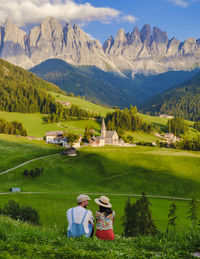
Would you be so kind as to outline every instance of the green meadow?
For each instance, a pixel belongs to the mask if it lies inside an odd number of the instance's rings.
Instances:
[[[40,137],[44,137],[46,132],[49,131],[56,131],[65,130],[71,132],[73,132],[79,134],[83,134],[85,129],[85,125],[92,127],[97,130],[100,130],[100,123],[95,120],[91,119],[92,120],[76,120],[58,123],[53,123],[47,124],[44,120],[45,115],[38,113],[31,113],[33,114],[25,113],[4,112],[0,111],[0,118],[4,119],[7,121],[12,121],[16,120],[22,123],[25,129],[26,128],[28,136]]]
[[[69,157],[61,155],[61,148],[46,144],[41,141],[29,141],[25,139],[13,137],[11,141],[9,135],[4,140],[2,135],[1,142],[1,146],[0,159],[4,161],[1,165],[1,171],[5,170],[26,160],[43,155],[57,153],[53,156],[32,162],[6,174],[0,175],[0,193],[7,193],[11,187],[20,187],[23,192],[34,192],[32,193],[25,193],[0,195],[0,206],[10,199],[14,199],[21,204],[28,204],[39,210],[42,225],[49,226],[57,225],[59,229],[66,229],[66,210],[76,204],[76,196],[80,193],[87,193],[92,197],[89,207],[93,212],[97,209],[97,205],[92,201],[102,193],[107,194],[111,199],[113,208],[116,212],[115,231],[119,234],[123,233],[122,220],[125,205],[128,195],[137,195],[144,191],[149,195],[192,198],[193,193],[198,199],[200,196],[200,176],[199,172],[200,160],[200,154],[197,152],[192,152],[152,147],[137,146],[128,148],[107,146],[99,148],[87,147],[82,147],[78,152],[78,157]],[[171,199],[151,198],[153,217],[160,231],[166,229],[168,211]],[[179,219],[178,223],[180,232],[191,224],[187,218],[187,201],[177,200],[177,212]],[[44,167],[44,173],[38,177],[33,178],[22,175],[24,169],[33,169],[37,167]],[[130,199],[135,202],[135,196]]]
[[[49,92],[55,99],[56,100],[64,102],[69,102],[71,106],[72,105],[76,105],[80,107],[89,111],[96,112],[94,113],[101,114],[99,115],[105,117],[108,112],[113,112],[114,110],[112,108],[100,106],[81,98],[76,97],[72,97],[60,94],[53,92]]]

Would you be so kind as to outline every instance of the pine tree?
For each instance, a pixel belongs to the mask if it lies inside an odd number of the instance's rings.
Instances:
[[[131,200],[128,200],[125,208],[125,214],[123,218],[124,233],[126,237],[131,236],[146,235],[150,234],[154,235],[157,231],[157,229],[152,219],[152,215],[151,211],[149,207],[151,204],[148,199],[145,193],[143,191],[142,193],[142,197],[133,204],[131,206],[130,201]]]
[[[174,233],[175,235],[176,220],[177,220],[176,211],[177,208],[176,207],[175,201],[173,199],[171,205],[170,203],[168,218],[168,227],[169,225],[172,226],[174,229]],[[168,229],[167,227],[167,231],[168,233]]]
[[[188,219],[190,219],[191,220],[193,225],[193,229],[195,230],[197,219],[198,221],[198,205],[197,200],[194,196],[188,203],[188,209],[187,214],[189,214]]]

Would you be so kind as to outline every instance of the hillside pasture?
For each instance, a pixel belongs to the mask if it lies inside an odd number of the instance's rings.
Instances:
[[[30,193],[12,194],[0,195],[0,206],[4,206],[11,198],[22,205],[28,205],[38,210],[42,226],[49,227],[57,226],[60,231],[66,232],[67,223],[66,216],[66,211],[71,207],[76,206],[76,198],[79,193],[75,194],[67,193],[68,189],[66,192],[60,193]],[[168,199],[154,198],[148,198],[152,204],[151,208],[152,212],[153,219],[156,225],[160,231],[165,231],[167,227],[169,206],[172,200]],[[114,229],[115,233],[120,235],[123,234],[122,218],[124,215],[124,210],[126,202],[127,202],[128,196],[124,195],[112,195],[108,194],[116,214]],[[191,223],[187,218],[187,213],[188,207],[187,201],[176,200],[177,210],[177,214],[178,218],[177,223],[177,231],[180,232],[186,231],[189,227]],[[94,201],[95,198],[100,197],[100,192],[95,194],[89,194],[91,200],[88,207],[93,213],[98,210],[98,205]],[[132,204],[140,197],[129,197]]]
[[[97,121],[93,119],[89,120],[75,120],[57,123],[51,123],[47,124],[45,121],[45,115],[38,113],[33,113],[31,114],[27,113],[1,112],[0,110],[0,118],[4,119],[7,121],[12,121],[16,120],[22,123],[24,127],[27,131],[28,136],[41,137],[45,137],[45,133],[48,131],[58,131],[62,130],[72,132],[79,134],[83,134],[85,129],[86,125],[90,127],[90,126],[98,131],[99,129],[100,131],[100,122]]]
[[[49,145],[44,142],[46,141],[30,140],[29,140],[24,137],[18,137],[9,135],[1,134],[0,135],[0,172],[14,167],[22,163],[27,161],[38,157],[62,152],[62,148],[58,146],[54,145]]]
[[[82,98],[67,96],[68,95],[63,95],[59,93],[53,92],[49,92],[55,99],[56,100],[64,102],[69,102],[71,107],[71,105],[76,105],[82,108],[95,113],[100,114],[100,116],[105,117],[108,112],[112,112],[115,111],[111,108],[98,105],[97,105]]]
[[[93,199],[103,193],[109,196],[113,205],[113,209],[117,212],[116,223],[116,233],[122,234],[123,229],[121,225],[124,208],[128,195],[139,195],[144,190],[148,195],[163,196],[167,199],[151,198],[153,215],[156,223],[161,231],[166,229],[168,211],[170,201],[167,197],[180,197],[191,198],[194,194],[198,199],[200,196],[200,177],[199,173],[200,159],[200,154],[197,152],[190,152],[166,149],[139,146],[126,148],[107,146],[102,148],[82,147],[77,157],[68,157],[60,154],[37,161],[35,161],[6,174],[0,175],[0,192],[5,193],[12,187],[20,187],[23,192],[31,192],[28,194],[23,193],[15,194],[0,195],[0,204],[3,204],[10,199],[14,199],[23,204],[28,204],[39,210],[42,224],[48,226],[56,224],[63,230],[66,225],[66,218],[65,213],[67,209],[75,204],[76,196],[81,193],[88,193]],[[190,225],[186,215],[187,207],[186,201],[177,201],[180,231],[186,226]],[[37,167],[44,167],[44,173],[38,177],[33,178],[22,175],[24,169],[30,170]],[[96,204],[92,200],[89,207],[94,212],[97,208]],[[13,160],[16,154],[13,152]],[[133,196],[132,201],[136,200]]]

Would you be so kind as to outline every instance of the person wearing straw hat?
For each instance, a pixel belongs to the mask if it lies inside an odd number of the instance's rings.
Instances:
[[[95,214],[96,222],[96,230],[97,228],[95,235],[98,238],[104,240],[114,240],[114,238],[113,225],[115,216],[115,212],[111,210],[112,205],[110,202],[109,198],[105,196],[101,196],[100,198],[96,198],[95,201],[99,206],[99,212],[98,210]]]
[[[68,209],[67,214],[68,225],[68,229],[67,236],[70,237],[79,237],[81,236],[90,237],[93,235],[94,225],[94,220],[93,215],[91,211],[86,209],[88,205],[88,200],[91,200],[88,195],[82,194],[77,197],[77,206],[72,208]]]

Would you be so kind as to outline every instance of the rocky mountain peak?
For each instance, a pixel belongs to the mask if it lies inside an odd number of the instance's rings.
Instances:
[[[115,40],[114,40],[113,36],[110,36],[107,41],[102,45],[104,46],[102,46],[105,53],[109,53],[109,52],[113,45]]]
[[[149,44],[151,37],[151,28],[149,24],[145,24],[142,28],[140,32],[141,41],[144,43]]]
[[[156,27],[153,27],[153,30],[152,41],[155,41],[157,43],[164,43],[168,42],[168,40],[167,33],[163,31]]]
[[[169,70],[182,70],[192,68],[200,61],[200,39],[196,41],[195,39],[191,38],[182,43],[175,38],[168,40],[167,33],[156,27],[153,28],[153,32],[151,34],[151,28],[149,24],[144,25],[140,31],[136,26],[131,33],[125,33],[124,29],[120,29],[116,35],[115,40],[112,36],[102,45],[98,40],[92,39],[89,35],[76,25],[71,26],[68,22],[63,28],[54,17],[47,17],[39,25],[34,27],[28,35],[17,27],[10,19],[5,20],[5,27],[0,27],[0,56],[6,59],[14,64],[19,65],[25,68],[30,68],[50,58],[58,58],[74,65],[94,65],[101,69],[106,70],[108,67],[120,73],[126,70],[132,70],[133,74],[140,73],[163,73]]]
[[[117,34],[116,37],[116,41],[122,43],[122,44],[126,42],[127,39],[126,36],[125,32],[123,28],[119,29]]]

